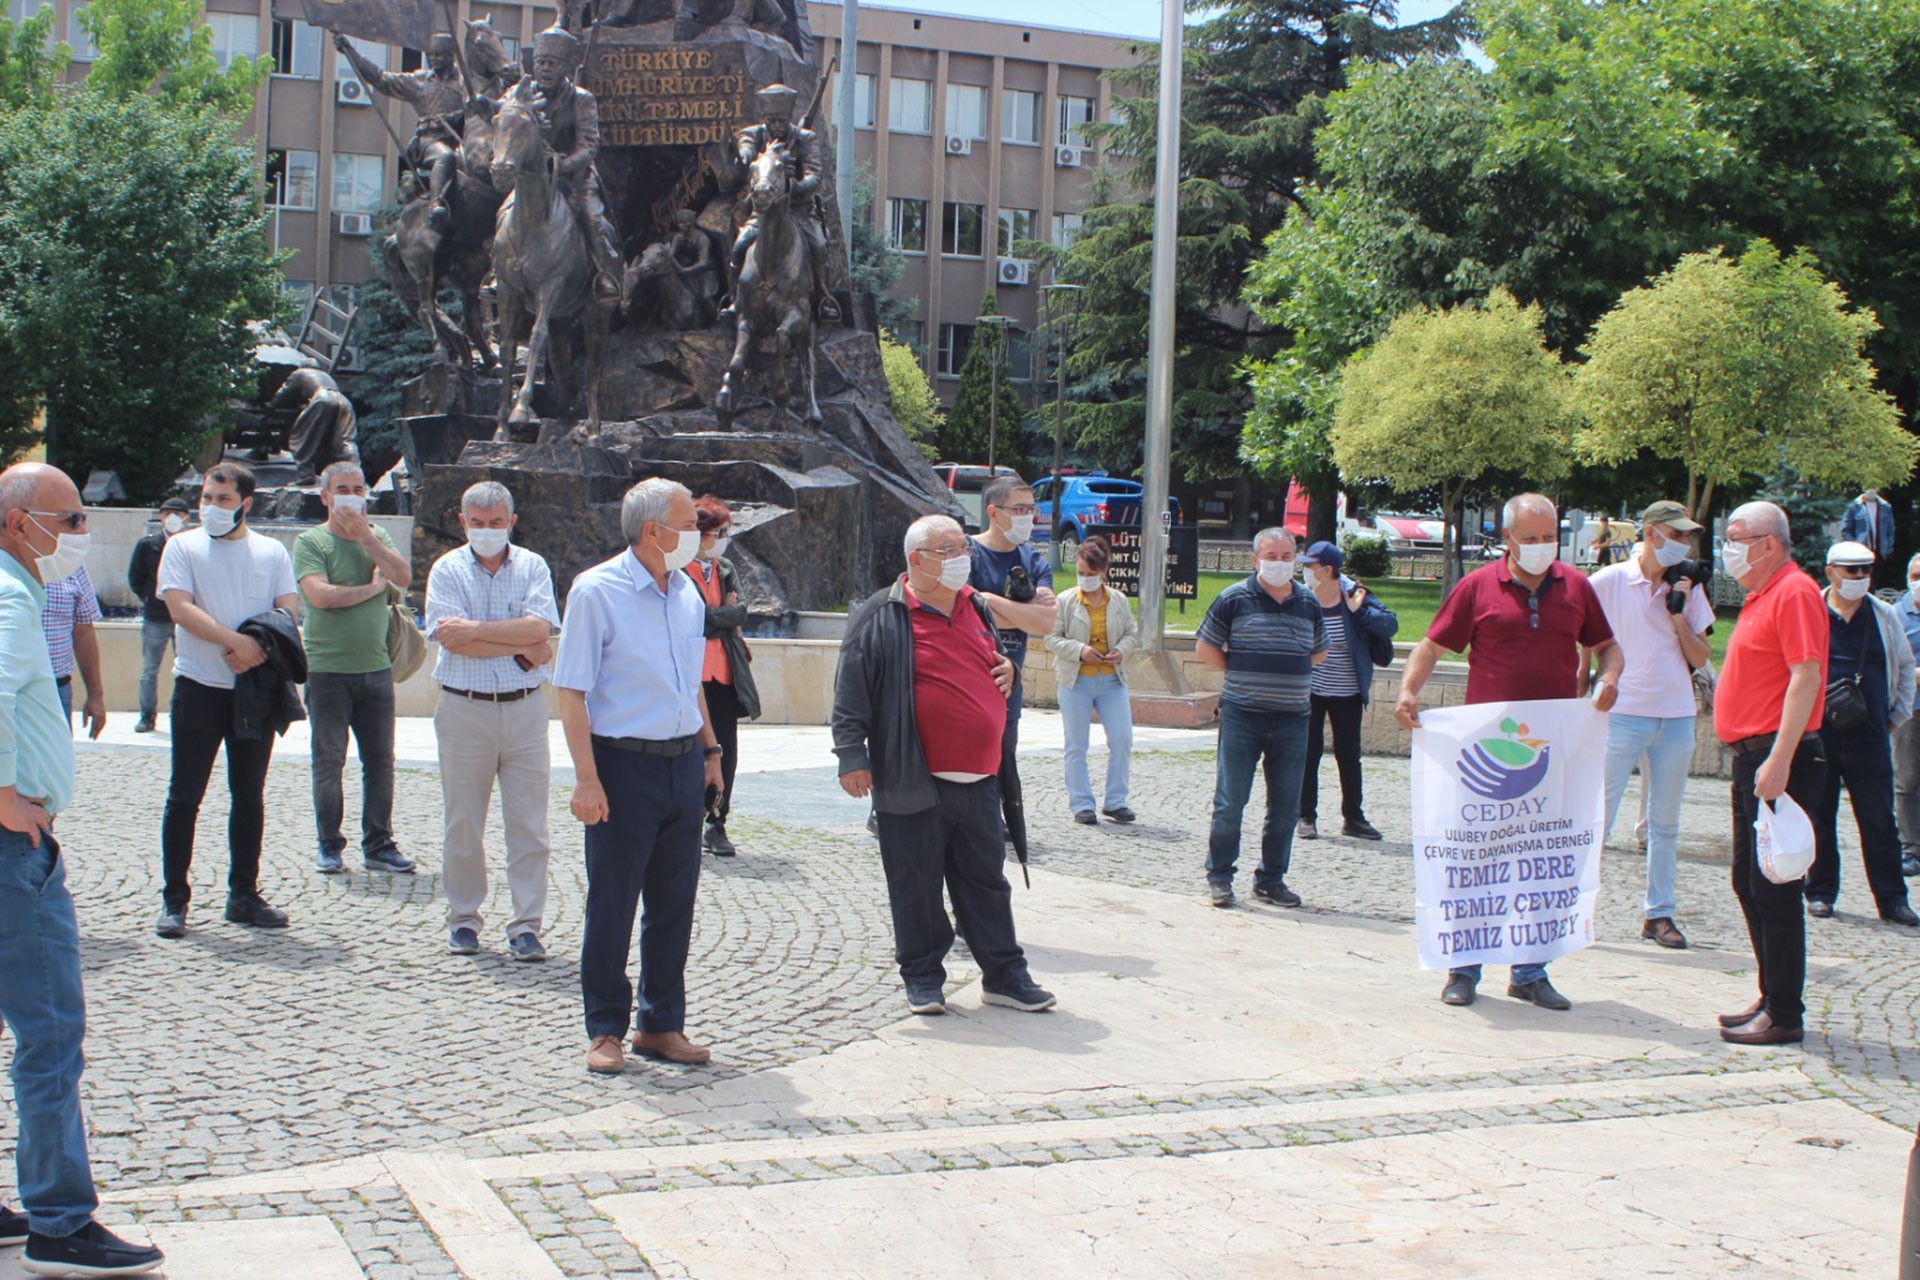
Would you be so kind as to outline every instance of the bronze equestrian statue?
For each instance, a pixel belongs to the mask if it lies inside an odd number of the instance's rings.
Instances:
[[[376,92],[414,105],[419,115],[415,134],[401,157],[408,171],[427,173],[425,192],[420,193],[429,203],[428,225],[443,233],[451,225],[452,214],[447,197],[458,168],[462,142],[461,130],[466,98],[457,72],[455,42],[452,34],[434,34],[426,51],[427,66],[412,72],[387,72],[374,65],[344,35],[336,32],[333,37],[335,48],[347,57],[358,74]]]
[[[535,37],[533,79],[540,93],[536,105],[548,148],[556,155],[556,182],[580,226],[594,263],[593,292],[599,301],[612,305],[620,300],[622,267],[617,235],[605,210],[596,162],[601,140],[597,99],[572,79],[572,71],[580,63],[580,41],[569,31],[555,25]]]
[[[744,379],[749,356],[763,339],[772,339],[774,351],[770,362],[774,403],[785,409],[791,396],[785,360],[790,351],[799,355],[806,386],[806,425],[816,426],[823,420],[816,396],[816,362],[813,293],[818,278],[812,245],[792,213],[793,169],[782,142],[772,140],[754,161],[749,171],[749,196],[757,232],[749,242],[740,268],[736,296],[736,338],[733,354],[713,407],[720,430],[731,429],[736,388]]]
[[[624,302],[627,315],[634,320],[658,319],[667,328],[680,331],[704,329],[715,324],[718,287],[718,253],[712,236],[698,226],[695,212],[688,208],[675,212],[675,232],[671,238],[649,245],[642,255],[627,265],[624,283]],[[650,311],[643,304],[641,289],[644,285],[653,304]]]
[[[742,167],[751,170],[757,159],[773,145],[779,144],[791,171],[790,214],[809,248],[812,298],[822,324],[834,324],[842,317],[831,294],[828,273],[828,254],[818,192],[824,181],[826,147],[815,132],[791,122],[798,91],[776,83],[760,90],[756,97],[764,122],[741,130],[737,143],[737,157]],[[737,306],[740,267],[760,231],[761,215],[749,205],[751,212],[734,243],[730,257]],[[721,310],[722,318],[733,319],[734,305]]]

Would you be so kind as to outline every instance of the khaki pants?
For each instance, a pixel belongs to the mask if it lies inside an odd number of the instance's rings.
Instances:
[[[499,703],[475,700],[443,691],[434,716],[445,811],[442,869],[449,929],[482,928],[480,909],[487,896],[485,829],[495,779],[499,781],[506,848],[506,869],[513,914],[506,927],[507,937],[540,930],[545,907],[549,856],[548,802],[550,790],[549,712],[545,694],[537,691],[515,702]]]

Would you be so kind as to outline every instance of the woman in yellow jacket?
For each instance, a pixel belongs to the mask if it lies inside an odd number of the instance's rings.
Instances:
[[[1128,806],[1132,720],[1123,662],[1139,645],[1131,609],[1125,597],[1105,585],[1112,552],[1106,538],[1096,535],[1082,543],[1078,554],[1076,587],[1058,595],[1055,624],[1045,643],[1054,657],[1059,702],[1064,725],[1066,787],[1075,821],[1088,825],[1098,824],[1087,764],[1092,715],[1097,709],[1106,737],[1109,756],[1102,812],[1114,822],[1130,823],[1137,817]]]

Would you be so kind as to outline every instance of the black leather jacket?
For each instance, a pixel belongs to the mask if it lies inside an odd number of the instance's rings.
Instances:
[[[296,686],[307,679],[307,663],[295,618],[275,608],[249,618],[237,630],[261,645],[267,654],[266,661],[236,677],[233,733],[240,740],[254,740],[284,734],[290,724],[306,718]]]

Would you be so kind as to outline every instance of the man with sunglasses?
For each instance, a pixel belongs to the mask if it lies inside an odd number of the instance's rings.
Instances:
[[[1830,641],[1827,612],[1817,585],[1792,562],[1788,516],[1775,504],[1750,501],[1729,514],[1721,551],[1723,566],[1748,592],[1730,640],[1714,698],[1715,733],[1732,754],[1732,884],[1746,919],[1755,956],[1760,998],[1742,1012],[1720,1015],[1721,1038],[1732,1043],[1759,1045],[1799,1042],[1803,1036],[1806,957],[1802,883],[1775,884],[1763,874],[1755,855],[1753,825],[1761,801],[1774,802],[1784,793],[1810,813],[1819,802],[1828,766],[1822,729]]]
[[[1396,720],[1408,730],[1419,726],[1419,694],[1444,651],[1470,652],[1466,703],[1568,699],[1587,694],[1589,678],[1583,649],[1598,659],[1594,705],[1603,712],[1614,706],[1624,661],[1597,594],[1584,574],[1558,558],[1559,524],[1556,508],[1544,495],[1529,493],[1510,498],[1502,512],[1506,556],[1464,577],[1447,597],[1428,631],[1410,655],[1395,710]],[[1549,983],[1546,964],[1514,964],[1508,994],[1550,1010],[1569,1010],[1570,1002]],[[1452,969],[1441,997],[1446,1005],[1465,1006],[1475,1002],[1480,965]]]
[[[1830,766],[1816,808],[1810,811],[1816,837],[1816,860],[1806,879],[1807,912],[1818,918],[1831,918],[1840,887],[1840,859],[1837,838],[1838,804],[1843,783],[1851,802],[1869,882],[1881,920],[1908,927],[1920,927],[1920,918],[1909,905],[1894,814],[1894,774],[1890,735],[1912,716],[1915,691],[1915,662],[1895,609],[1869,594],[1876,557],[1871,547],[1844,540],[1830,547],[1826,559],[1829,635],[1828,704],[1823,736]],[[1847,686],[1836,701],[1836,686]]]

